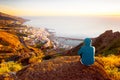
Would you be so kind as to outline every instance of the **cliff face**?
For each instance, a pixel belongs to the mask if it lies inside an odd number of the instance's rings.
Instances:
[[[104,70],[104,68],[97,62],[95,62],[95,64],[91,66],[87,67],[83,65],[80,63],[79,58],[78,56],[74,56],[70,57],[69,56],[65,57],[58,57],[58,58],[46,61],[44,61],[41,63],[37,63],[29,66],[19,71],[17,74],[18,79],[23,80],[110,80],[109,76],[108,76]]]
[[[97,37],[92,39],[93,40],[92,45],[95,46],[96,52],[96,54],[104,54],[102,55],[106,54],[105,55],[112,54],[116,53],[114,54],[120,54],[120,32],[114,32],[111,30],[109,30],[105,32],[104,33]],[[83,44],[84,43],[80,44],[74,48],[70,50],[69,50],[65,53],[68,53],[64,55],[77,55],[78,50],[80,49]]]

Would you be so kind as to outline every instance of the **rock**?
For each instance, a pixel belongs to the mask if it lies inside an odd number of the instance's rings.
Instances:
[[[0,80],[17,80],[15,75],[9,74],[10,73],[6,73],[4,74],[0,74]]]
[[[79,60],[79,57],[78,56],[74,56],[70,57],[71,56],[68,56],[64,57],[59,57],[55,59],[47,60],[49,61],[44,61],[41,63],[36,63],[25,68],[24,68],[18,72],[16,73],[18,74],[16,74],[19,80],[110,80],[109,76],[107,74],[104,69],[102,65],[101,66],[98,62],[94,62],[96,63],[92,65],[87,67],[87,66],[82,65]]]
[[[116,40],[120,39],[120,32],[114,32],[111,30],[109,30],[105,32],[93,40],[93,47],[94,45],[96,49],[96,53],[99,53],[97,54],[102,53],[103,53],[105,49],[106,48],[110,46],[110,45],[114,43],[114,41],[118,41]],[[119,45],[119,47],[120,47],[120,46]]]

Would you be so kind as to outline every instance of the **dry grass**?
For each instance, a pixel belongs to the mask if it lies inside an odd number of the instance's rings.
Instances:
[[[23,47],[20,42],[17,36],[4,31],[0,31],[0,40],[6,42],[4,43],[14,49],[15,47],[18,51],[18,49],[24,48]]]
[[[103,57],[97,57],[98,60],[101,61],[104,66],[106,71],[110,76],[112,78],[116,80],[120,80],[120,56],[110,55],[111,56]]]

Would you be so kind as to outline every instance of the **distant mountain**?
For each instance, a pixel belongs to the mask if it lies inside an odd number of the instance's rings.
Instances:
[[[11,20],[20,22],[21,24],[25,22],[26,20],[27,22],[27,19],[23,19],[23,18],[10,15],[0,12],[0,20]]]

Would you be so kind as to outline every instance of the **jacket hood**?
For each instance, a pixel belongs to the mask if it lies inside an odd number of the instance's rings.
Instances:
[[[91,44],[92,40],[90,38],[86,38],[84,41],[84,45],[87,46],[91,46]]]

